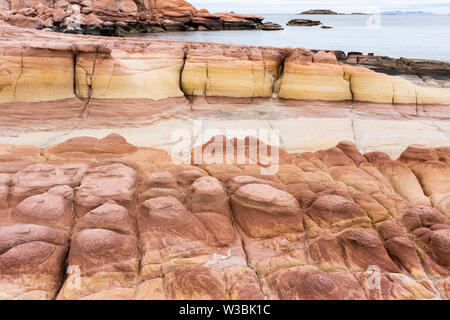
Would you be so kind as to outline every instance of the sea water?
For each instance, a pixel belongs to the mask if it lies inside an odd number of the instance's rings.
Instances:
[[[371,53],[398,58],[402,57],[422,59],[431,59],[450,62],[450,15],[435,15],[431,14],[409,15],[300,15],[278,14],[259,14],[265,18],[264,22],[271,22],[280,24],[286,29],[278,31],[243,30],[198,31],[190,32],[173,32],[138,35],[152,39],[209,42],[246,45],[284,47],[300,47],[314,49],[353,51],[358,51],[366,54]],[[286,26],[287,21],[298,18],[320,20],[324,25],[332,27],[332,29],[323,29],[319,26],[310,27],[292,26]]]

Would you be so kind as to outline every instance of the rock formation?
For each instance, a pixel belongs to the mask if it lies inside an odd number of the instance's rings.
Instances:
[[[323,24],[319,21],[312,20],[306,19],[292,19],[294,20],[290,20],[287,24],[289,26],[315,26]]]
[[[86,137],[76,138],[42,150],[35,147],[0,146],[0,207],[0,299],[322,299],[449,299],[450,212],[445,204],[450,191],[448,147],[435,149],[422,146],[409,146],[396,161],[381,152],[362,155],[351,142],[341,142],[336,147],[311,153],[288,154],[280,150],[281,160],[279,170],[271,175],[259,176],[262,163],[247,164],[215,162],[196,165],[175,165],[163,150],[135,147],[118,135],[110,135],[100,140]],[[234,155],[236,144],[225,151]],[[379,272],[378,283],[374,280],[374,272]],[[207,152],[208,144],[199,149]]]
[[[266,22],[257,27],[259,28],[257,29],[264,30],[284,30],[284,28],[279,24],[270,22]]]
[[[56,0],[58,1],[36,0],[25,1],[4,0],[0,1],[0,16],[10,24],[16,26],[41,29],[48,28],[57,31],[90,34],[115,35],[125,31],[151,32],[213,29],[255,29],[264,18],[251,15],[224,13],[210,14],[206,9],[198,10],[185,0],[157,0],[153,1],[131,0],[112,1],[108,0],[96,1],[92,0],[74,1]]]
[[[113,38],[67,36],[50,33],[19,29],[1,25],[2,61],[2,75],[0,103],[57,101],[77,97],[81,100],[114,99],[151,99],[156,101],[164,99],[174,99],[186,96],[196,96],[242,98],[266,98],[275,97],[300,100],[353,101],[364,102],[424,105],[445,105],[450,102],[448,90],[418,86],[399,78],[377,73],[368,69],[340,63],[333,52],[315,52],[305,49],[284,49],[265,47],[247,47],[219,44],[166,42],[135,39],[120,40]],[[150,85],[146,85],[154,79],[164,79]]]
[[[346,55],[341,52],[338,56],[339,60],[348,64],[363,66],[372,70],[390,75],[399,75],[408,80],[421,86],[437,87],[450,88],[450,64],[446,62],[432,61],[404,58],[396,59],[384,56],[375,56],[374,54],[364,55],[359,52],[353,52]]]

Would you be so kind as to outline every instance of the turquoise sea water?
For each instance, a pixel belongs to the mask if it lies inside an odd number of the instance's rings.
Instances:
[[[377,55],[384,55],[397,58],[402,57],[440,60],[445,61],[450,61],[450,15],[380,15],[379,29],[369,28],[367,21],[371,16],[361,15],[305,15],[261,14],[268,21],[281,24],[286,29],[281,31],[268,31],[250,30],[234,31],[172,32],[157,34],[148,34],[142,36],[153,39],[212,42],[248,45],[284,47],[302,47],[312,49],[323,49],[349,51],[359,51],[365,53],[373,52]],[[290,19],[301,18],[320,20],[325,25],[333,27],[333,29],[322,29],[318,26],[312,27],[289,27],[285,25]]]

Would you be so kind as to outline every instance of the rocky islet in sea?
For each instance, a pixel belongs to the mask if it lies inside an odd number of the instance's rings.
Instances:
[[[333,51],[178,42],[66,34],[9,25],[9,13],[0,18],[0,142],[0,299],[403,299],[450,299],[450,153],[447,124],[449,115],[448,65],[439,63]],[[221,136],[187,146],[192,161],[176,164],[170,154],[172,132],[175,128],[195,131],[193,121],[206,118],[220,126],[279,129],[283,144],[268,149],[278,154],[278,171],[262,175],[268,158],[249,159],[250,153],[244,155],[245,165],[235,159],[231,163],[224,160],[237,153],[239,142],[249,151],[252,144],[266,151],[267,143],[249,138],[226,140]],[[62,276],[68,266],[82,278],[78,287]],[[374,265],[380,269],[380,288],[369,287]],[[121,16],[129,3],[119,0]],[[206,159],[196,163],[196,154]]]

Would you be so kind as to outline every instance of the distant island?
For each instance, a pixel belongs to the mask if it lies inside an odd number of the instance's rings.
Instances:
[[[331,10],[325,9],[313,9],[311,10],[305,11],[299,14],[321,15],[337,15],[338,13]]]

